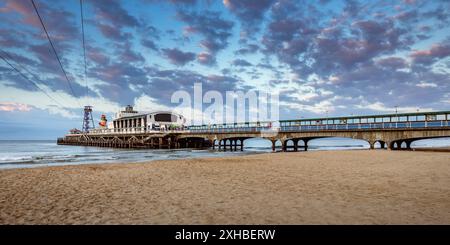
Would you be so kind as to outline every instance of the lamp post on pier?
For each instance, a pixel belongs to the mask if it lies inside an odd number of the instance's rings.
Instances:
[[[396,105],[395,108],[395,112],[396,122],[395,127],[396,129],[398,125],[398,121],[399,119],[397,113],[398,115],[398,105]]]

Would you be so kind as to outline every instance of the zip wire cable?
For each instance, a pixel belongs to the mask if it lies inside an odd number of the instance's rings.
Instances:
[[[4,56],[0,54],[0,58],[6,63],[15,71],[22,77],[26,80],[32,84],[38,89],[41,91],[48,97],[53,101],[63,108],[65,107],[62,105],[52,97],[44,90],[37,85],[36,83],[31,80],[26,76],[19,70],[7,60]]]
[[[76,99],[76,96],[72,87],[69,79],[66,72],[63,67],[60,59],[57,53],[49,35],[46,28],[44,23],[35,4],[34,0],[30,0],[36,13],[43,28],[47,38],[58,62],[62,70],[67,81],[72,94]]]
[[[8,60],[13,61],[14,61],[17,66],[22,70],[29,74],[34,80],[39,82],[43,84],[45,84],[38,76],[34,74],[28,69],[24,66],[18,62],[9,54],[4,49],[3,51],[0,47],[0,51],[5,55]],[[64,98],[63,98],[59,96],[58,97],[64,101]]]
[[[80,11],[81,21],[82,39],[83,50],[84,62],[84,77],[86,89],[86,99],[88,96],[89,90],[87,80],[87,62],[86,57],[85,38],[84,24],[83,7],[83,2],[84,1],[80,0]]]

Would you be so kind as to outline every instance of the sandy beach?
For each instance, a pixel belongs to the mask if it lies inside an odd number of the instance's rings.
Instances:
[[[144,163],[82,165],[5,170],[0,171],[0,224],[7,224],[450,224],[450,153],[436,152],[369,150],[353,151],[326,151],[287,153],[273,153],[224,158],[159,161]]]

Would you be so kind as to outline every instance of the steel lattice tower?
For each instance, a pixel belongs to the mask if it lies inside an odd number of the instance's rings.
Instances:
[[[89,130],[95,128],[92,113],[92,106],[85,106],[84,109],[84,116],[82,130],[84,132],[89,132]]]

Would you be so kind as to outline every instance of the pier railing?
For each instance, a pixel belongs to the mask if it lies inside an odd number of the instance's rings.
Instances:
[[[119,134],[166,133],[234,133],[249,132],[276,131],[284,132],[311,131],[324,131],[331,130],[329,131],[342,130],[360,130],[383,129],[389,129],[438,128],[450,127],[449,121],[445,120],[441,120],[439,121],[411,122],[371,123],[347,124],[308,125],[301,125],[279,126],[275,127],[271,126],[237,127],[232,126],[222,127],[187,127],[186,129],[168,130],[150,130],[143,128],[112,129],[96,129],[89,132],[88,134],[100,135]]]
[[[162,129],[160,130],[148,129],[144,127],[135,127],[133,128],[110,129],[94,129],[88,132],[87,134],[99,135],[118,134],[133,134],[152,133],[178,133],[189,132],[188,130],[184,129]]]
[[[407,122],[399,123],[401,122],[395,123],[378,123],[356,124],[343,124],[321,125],[309,125],[285,126],[281,127],[281,131],[313,131],[336,130],[354,130],[369,129],[367,130],[374,129],[397,129],[420,128],[446,127],[450,126],[449,125],[448,121],[432,121],[428,122]]]
[[[282,126],[274,128],[270,126],[260,127],[241,127],[207,128],[197,128],[189,129],[189,132],[202,133],[223,133],[246,132],[259,132],[267,130],[273,130],[282,132],[313,131],[321,131],[352,130],[360,130],[383,129],[387,129],[430,128],[440,128],[449,127],[450,125],[449,121],[440,120],[440,121],[411,122],[374,123],[346,124],[338,124],[316,125],[302,125]]]

